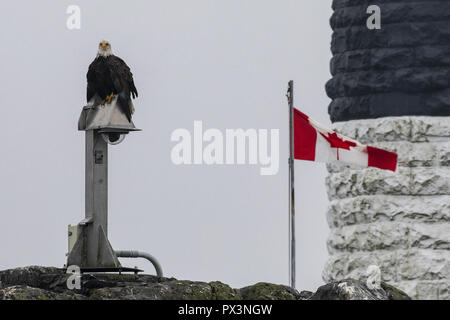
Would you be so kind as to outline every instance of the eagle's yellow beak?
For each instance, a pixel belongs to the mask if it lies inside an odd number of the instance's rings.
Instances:
[[[106,49],[107,43],[106,41],[102,41],[101,43],[101,47],[104,49],[105,47]]]

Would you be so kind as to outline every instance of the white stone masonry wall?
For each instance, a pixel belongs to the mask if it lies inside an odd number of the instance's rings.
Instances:
[[[334,127],[339,132],[358,141],[397,152],[399,156],[399,166],[396,173],[372,168],[361,168],[334,164],[328,165],[327,187],[330,204],[327,217],[331,230],[328,242],[330,257],[323,271],[323,277],[326,282],[348,278],[364,278],[367,267],[374,263],[381,268],[383,280],[398,287],[416,299],[450,299],[450,117],[418,117],[406,116],[364,120],[357,120],[335,123]]]

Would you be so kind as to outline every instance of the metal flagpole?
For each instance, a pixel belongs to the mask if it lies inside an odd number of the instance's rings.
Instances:
[[[288,159],[289,165],[289,274],[290,286],[295,289],[296,276],[295,271],[295,265],[296,261],[295,256],[295,205],[294,172],[294,127],[293,118],[294,110],[293,112],[294,104],[294,82],[291,80],[289,83],[287,95],[289,104],[289,161]]]

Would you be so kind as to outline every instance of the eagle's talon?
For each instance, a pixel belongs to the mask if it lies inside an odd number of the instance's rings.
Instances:
[[[102,100],[101,103],[102,106],[106,105],[105,104],[105,100]]]
[[[112,93],[106,97],[106,99],[109,105],[110,104],[111,104],[112,99],[115,97],[114,93]]]

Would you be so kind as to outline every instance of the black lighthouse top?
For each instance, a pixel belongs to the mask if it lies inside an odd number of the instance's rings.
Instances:
[[[332,122],[356,119],[366,119],[390,116],[417,115],[440,116],[450,116],[450,0],[433,1],[387,0],[333,0],[334,13],[331,19],[331,26],[334,32],[331,47],[333,55],[331,66],[332,79],[326,84],[326,91],[332,101],[329,107],[329,112]],[[381,29],[368,29],[366,20],[371,16],[366,12],[370,5],[378,5],[381,10]]]

